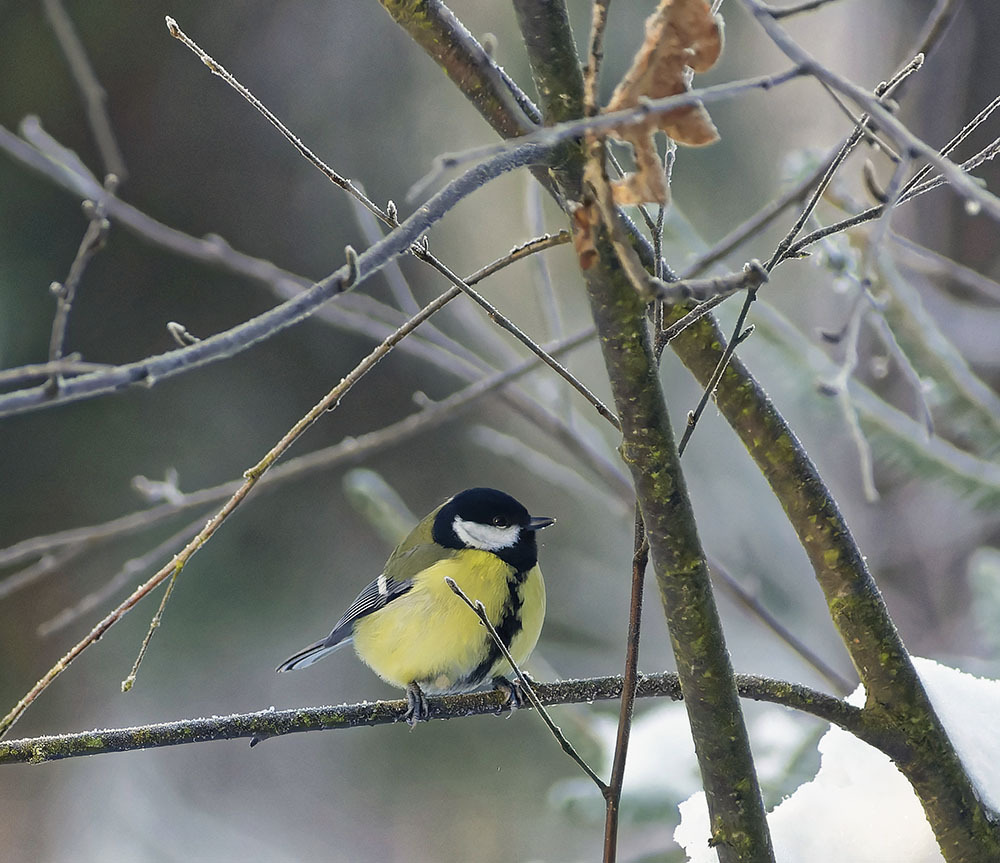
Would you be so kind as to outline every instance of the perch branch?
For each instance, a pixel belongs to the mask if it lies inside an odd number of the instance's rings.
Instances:
[[[390,724],[405,721],[406,700],[397,700],[324,707],[261,711],[214,718],[180,720],[132,728],[102,729],[79,733],[0,741],[0,764],[41,763],[66,758],[230,739],[269,738],[298,732]],[[833,723],[863,738],[871,736],[863,711],[831,696],[794,684],[740,674],[736,680],[742,697],[787,706]],[[620,699],[623,685],[621,676],[533,684],[540,702],[546,706]],[[430,719],[457,718],[475,714],[496,714],[503,706],[506,694],[496,691],[428,698]],[[675,673],[639,675],[636,697],[680,699],[680,690]]]

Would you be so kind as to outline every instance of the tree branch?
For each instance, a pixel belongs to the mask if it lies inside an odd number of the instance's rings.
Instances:
[[[68,758],[229,739],[272,737],[301,732],[390,724],[405,721],[406,700],[392,700],[347,705],[262,711],[220,717],[182,720],[135,727],[0,741],[0,764],[39,763]],[[742,697],[787,706],[833,723],[861,737],[870,736],[863,711],[833,697],[795,684],[742,674],[736,678]],[[620,699],[623,681],[620,676],[534,684],[534,691],[544,706]],[[429,698],[430,719],[456,719],[466,716],[502,712],[506,695],[493,689],[485,692]],[[680,688],[675,673],[639,675],[636,697],[680,699]]]
[[[625,276],[608,236],[613,226],[604,224],[596,234],[596,261],[583,271],[622,430],[621,455],[631,472],[657,578],[713,824],[713,841],[723,862],[773,860],[764,811],[733,676],[700,542],[679,464],[645,318],[646,303]],[[584,83],[563,2],[514,1],[535,81],[546,82],[540,88],[545,118],[583,117]],[[585,184],[606,186],[603,145],[595,140],[586,153],[581,145],[567,148],[556,178],[562,194],[578,203]],[[582,206],[594,206],[590,190]]]
[[[646,538],[640,510],[637,503],[635,510],[635,529],[631,579],[631,586],[623,684],[615,746],[609,780],[604,792],[606,807],[603,863],[613,863],[617,858],[617,845],[620,807],[635,701],[639,679],[638,667],[645,575],[649,559],[649,545]]]
[[[358,463],[381,449],[401,443],[415,435],[457,418],[484,397],[515,381],[525,374],[541,367],[541,360],[531,357],[506,370],[483,377],[440,401],[433,402],[421,410],[383,428],[364,434],[350,437],[339,443],[290,460],[273,468],[261,480],[261,488],[269,488],[316,470]],[[28,539],[0,551],[0,568],[34,556],[128,535],[155,525],[179,513],[227,499],[239,489],[242,481],[234,481],[184,494],[177,501],[170,501],[99,524],[65,530],[52,534]],[[594,338],[594,328],[588,327],[572,335],[544,346],[548,353],[557,356],[582,345]],[[19,587],[0,581],[0,598]]]
[[[742,0],[777,47],[788,57],[811,76],[845,96],[874,118],[878,126],[896,141],[899,146],[912,151],[912,155],[924,158],[942,174],[960,197],[977,205],[994,219],[1000,220],[1000,198],[983,188],[958,165],[951,161],[911,132],[903,123],[876,98],[862,88],[836,73],[816,60],[788,35],[771,16],[766,7],[757,0]]]
[[[591,134],[598,136],[613,130],[643,123],[651,117],[688,107],[730,100],[753,90],[769,90],[808,74],[807,70],[797,66],[782,72],[693,89],[673,96],[644,101],[634,108],[602,113],[592,117],[567,121],[544,127],[513,141],[468,149],[463,151],[443,154],[436,159],[434,169],[416,183],[410,193],[433,185],[444,171],[484,160],[524,143],[541,143],[554,149],[559,145]]]
[[[758,384],[735,355],[719,381],[717,405],[747,447],[782,504],[814,566],[818,580],[825,589],[834,619],[846,628],[840,631],[863,676],[892,680],[893,671],[906,663],[900,641],[860,552],[838,508],[807,454]],[[733,96],[738,90],[769,86],[809,73],[841,92],[872,115],[877,124],[905,146],[928,159],[965,196],[996,216],[998,208],[997,198],[976,185],[961,169],[915,137],[893,116],[859,88],[830,73],[794,45],[791,55],[801,64],[780,76],[767,76],[734,85],[719,85],[649,103],[636,111],[568,123],[532,134],[550,143],[638,119],[635,115]],[[676,336],[670,345],[703,385],[710,383],[726,344],[713,321],[705,317]],[[651,270],[655,263],[650,247],[639,235],[632,235],[644,264]],[[974,829],[991,831],[981,818],[982,808],[973,806]],[[887,646],[865,633],[868,625],[889,637]],[[790,253],[820,237],[812,234],[791,248]],[[688,311],[681,305],[666,323],[673,323]],[[757,2],[745,0],[762,19],[767,15]],[[913,677],[908,674],[897,682],[902,691]],[[876,218],[881,210],[876,208],[859,219]],[[923,723],[915,716],[913,728],[923,728]],[[783,51],[790,43],[781,31]],[[479,151],[462,157],[474,158],[488,151]],[[946,763],[956,766],[946,749]],[[931,733],[935,740],[942,740],[940,733]]]
[[[0,416],[17,414],[117,390],[138,383],[150,386],[163,379],[239,353],[260,341],[305,319],[319,306],[338,294],[350,289],[378,270],[395,257],[404,252],[460,201],[490,180],[517,168],[546,161],[546,148],[535,145],[526,145],[513,152],[472,169],[448,185],[380,241],[358,256],[355,281],[347,282],[351,269],[345,265],[307,290],[276,307],[244,323],[192,345],[105,371],[81,375],[63,383],[57,396],[51,397],[44,386],[27,389],[0,395]]]
[[[597,241],[598,258],[584,274],[623,434],[621,454],[632,474],[650,548],[653,567],[665,613],[712,820],[712,840],[723,862],[773,860],[764,811],[729,657],[675,443],[645,320],[646,307],[621,267],[605,230]],[[604,183],[601,146],[597,143],[587,174]]]
[[[103,166],[105,176],[114,175],[120,183],[127,179],[127,171],[121,151],[116,139],[107,109],[107,94],[94,71],[72,20],[59,0],[43,0],[43,8],[62,51],[66,59],[85,106],[87,117]]]
[[[500,66],[496,63],[446,5],[438,0],[378,0],[393,19],[445,72],[491,126],[504,138],[516,137],[532,130],[541,118],[538,110]]]

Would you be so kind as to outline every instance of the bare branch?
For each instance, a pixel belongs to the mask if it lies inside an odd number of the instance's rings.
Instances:
[[[801,2],[795,3],[789,6],[776,7],[766,3],[765,7],[770,15],[777,19],[794,15],[804,12],[811,11],[835,1],[833,0],[801,0]]]
[[[40,378],[49,378],[55,375],[64,376],[69,376],[110,369],[111,365],[103,363],[83,362],[79,354],[70,354],[54,362],[31,364],[0,370],[0,387],[19,386]]]
[[[335,706],[264,711],[206,719],[191,719],[132,728],[95,730],[87,732],[0,742],[0,764],[37,763],[74,757],[228,739],[273,737],[294,733],[404,722],[407,705],[404,699]],[[864,739],[872,737],[863,711],[828,695],[792,683],[738,674],[736,683],[743,697],[788,706],[837,725]],[[534,684],[536,694],[544,706],[620,699],[623,682],[621,676]],[[430,719],[457,718],[476,714],[497,713],[503,708],[504,693],[493,690],[487,692],[428,698]],[[680,690],[675,673],[639,675],[636,696],[640,698],[663,697],[679,700]]]
[[[603,57],[603,48],[604,34],[606,30],[610,0],[593,0],[592,7],[592,16],[588,55],[588,62],[584,69],[584,116],[595,116],[599,109],[599,96],[600,68]]]
[[[455,284],[457,289],[468,296],[484,309],[491,319],[500,327],[513,335],[579,393],[596,409],[598,413],[614,427],[620,431],[620,423],[617,417],[590,389],[563,365],[550,356],[512,321],[504,315],[481,294],[462,280],[439,262],[437,269],[445,274],[447,278]],[[413,253],[418,257],[422,256],[423,252],[418,250]]]
[[[82,375],[64,383],[56,397],[50,397],[44,386],[0,395],[0,416],[11,415],[115,391],[137,383],[150,386],[161,380],[237,354],[260,341],[305,319],[321,305],[348,288],[346,281],[350,269],[345,265],[310,288],[272,309],[244,323],[192,345],[105,371]],[[451,183],[380,241],[358,256],[357,267],[358,280],[362,281],[404,252],[459,201],[495,177],[515,169],[544,161],[546,150],[535,145],[527,145],[513,153],[473,169]]]
[[[107,94],[93,70],[84,47],[77,34],[72,20],[59,0],[43,0],[43,8],[70,68],[71,73],[84,101],[89,124],[102,160],[105,176],[114,175],[121,182],[127,179],[128,174],[122,153],[115,137],[107,108]]]
[[[104,193],[97,202],[84,201],[84,211],[88,218],[88,225],[66,279],[62,284],[55,282],[49,287],[58,300],[51,333],[48,359],[50,364],[59,362],[63,356],[64,343],[70,314],[76,293],[86,268],[90,261],[104,246],[111,225],[105,215],[106,207],[103,199],[116,191],[118,180],[110,173],[105,180]],[[53,374],[46,387],[50,395],[56,395],[60,385],[59,374]]]
[[[638,502],[635,507],[635,528],[624,674],[615,746],[609,782],[605,790],[606,810],[603,863],[614,863],[617,857],[617,844],[620,805],[632,723],[634,706],[639,680],[638,667],[645,574],[649,559],[649,547]]]
[[[775,45],[803,70],[845,96],[870,115],[900,146],[925,159],[940,172],[961,198],[976,204],[994,219],[1000,220],[1000,198],[982,187],[960,166],[951,161],[911,132],[896,116],[866,91],[816,60],[780,27],[758,0],[743,0]]]
[[[501,136],[507,138],[523,135],[541,121],[541,112],[484,49],[444,3],[436,0],[421,3],[418,8],[403,0],[378,0],[393,18],[444,70],[456,85],[476,107],[480,113]]]
[[[437,184],[444,172],[465,164],[482,161],[524,143],[539,143],[551,149],[565,141],[591,134],[599,135],[618,128],[637,124],[652,116],[671,112],[683,107],[729,100],[750,91],[760,89],[766,91],[808,74],[807,70],[797,66],[784,72],[772,75],[766,75],[695,89],[673,96],[643,102],[635,108],[602,113],[594,117],[558,123],[523,136],[514,141],[470,149],[460,152],[443,154],[436,159],[433,168],[411,188],[407,196],[417,198],[427,189]]]
[[[477,616],[489,633],[490,637],[512,669],[519,685],[529,702],[539,713],[545,724],[563,750],[604,793],[607,786],[579,754],[549,715],[533,688],[532,682],[524,673],[514,660],[507,646],[500,637],[488,616],[482,601],[470,599],[453,579],[446,576],[444,580],[448,586]],[[520,705],[518,701],[511,698],[512,709],[517,709]]]

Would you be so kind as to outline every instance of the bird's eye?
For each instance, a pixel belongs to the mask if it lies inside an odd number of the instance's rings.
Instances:
[[[499,528],[506,528],[510,526],[511,522],[509,518],[505,516],[501,515],[497,515],[492,518],[492,525]]]

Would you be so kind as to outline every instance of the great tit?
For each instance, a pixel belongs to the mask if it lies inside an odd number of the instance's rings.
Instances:
[[[412,725],[429,715],[425,694],[443,694],[473,691],[490,680],[516,703],[518,690],[505,677],[512,669],[476,615],[449,587],[444,578],[451,578],[473,602],[480,599],[493,626],[519,666],[528,658],[539,637],[545,610],[545,587],[538,564],[535,532],[554,523],[554,518],[530,516],[526,508],[510,495],[491,488],[472,488],[455,495],[426,516],[391,554],[381,574],[360,593],[328,636],[293,654],[276,669],[281,672],[307,667],[351,641],[359,658],[386,682],[406,690],[408,704],[407,721]]]

